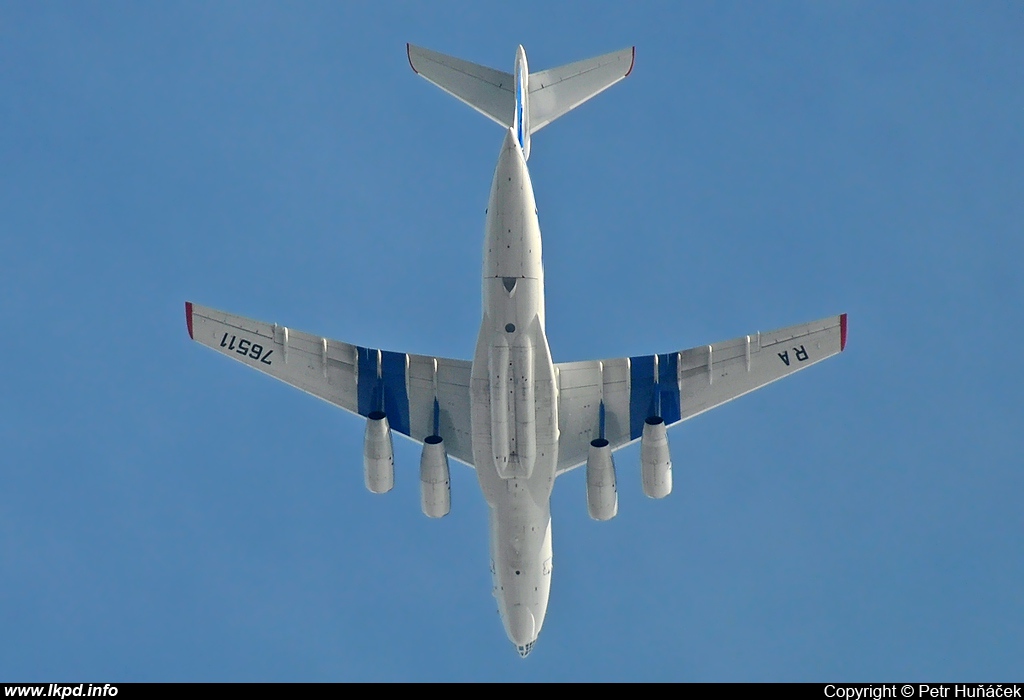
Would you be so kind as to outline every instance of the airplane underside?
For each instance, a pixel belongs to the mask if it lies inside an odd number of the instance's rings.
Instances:
[[[586,467],[587,509],[594,520],[610,520],[619,512],[613,451],[637,441],[641,443],[640,475],[645,495],[661,499],[672,491],[672,467],[666,430],[672,426],[843,351],[847,340],[846,314],[670,353],[554,364],[545,332],[544,285],[539,219],[528,167],[532,134],[630,74],[636,54],[632,48],[531,74],[521,45],[510,74],[409,45],[407,55],[415,72],[504,127],[505,135],[495,170],[487,208],[482,283],[482,322],[472,362],[361,347],[185,302],[188,331],[194,340],[366,419],[364,442],[364,482],[372,493],[387,493],[394,485],[393,431],[423,445],[420,467],[421,509],[430,518],[444,517],[451,508],[449,456],[475,469],[488,506],[493,591],[507,636],[523,658],[531,652],[544,622],[550,593],[552,566],[550,499],[556,476],[581,466]]]

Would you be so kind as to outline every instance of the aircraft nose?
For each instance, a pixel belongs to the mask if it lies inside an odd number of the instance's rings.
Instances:
[[[509,610],[508,619],[509,625],[508,632],[511,640],[520,650],[520,654],[525,656],[521,648],[527,646],[526,655],[536,638],[535,619],[530,609],[522,604],[516,604]]]

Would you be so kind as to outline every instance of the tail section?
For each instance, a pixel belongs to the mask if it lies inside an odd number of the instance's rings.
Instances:
[[[622,50],[529,75],[524,47],[518,46],[513,75],[408,44],[407,49],[410,65],[416,73],[504,127],[513,129],[527,159],[530,151],[530,135],[629,75],[635,61],[635,47]]]
[[[635,59],[635,46],[604,55],[536,73],[529,75],[530,129],[533,134],[555,120],[628,76],[632,70]]]
[[[427,80],[506,128],[512,127],[515,112],[514,79],[512,74],[505,73],[426,49],[407,44],[407,51],[410,64],[413,70]]]

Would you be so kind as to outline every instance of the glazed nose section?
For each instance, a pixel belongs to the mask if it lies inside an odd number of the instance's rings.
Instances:
[[[520,651],[521,655],[526,656],[521,649],[526,648],[526,655],[536,638],[534,617],[529,608],[520,604],[515,604],[509,611],[508,619],[509,625],[508,632],[511,639]]]

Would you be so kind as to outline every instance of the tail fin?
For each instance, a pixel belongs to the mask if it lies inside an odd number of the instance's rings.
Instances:
[[[408,44],[407,51],[411,68],[424,78],[506,128],[513,127],[520,102],[528,106],[528,132],[521,144],[528,153],[528,134],[532,134],[629,75],[635,59],[635,47],[629,48],[555,68],[531,74],[517,86],[516,76]],[[520,88],[524,94],[516,101]]]

